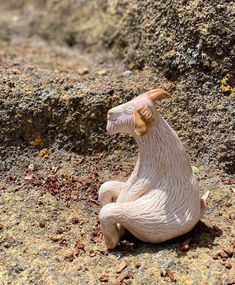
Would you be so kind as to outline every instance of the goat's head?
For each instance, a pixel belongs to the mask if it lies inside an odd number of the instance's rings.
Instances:
[[[155,113],[155,108],[154,101],[166,98],[171,98],[171,95],[167,93],[163,88],[157,88],[140,95],[132,100],[128,102],[113,108],[108,111],[107,120],[108,118],[107,129],[109,134],[121,133],[119,132],[133,134],[141,136],[145,135],[153,123],[155,119],[154,115]]]

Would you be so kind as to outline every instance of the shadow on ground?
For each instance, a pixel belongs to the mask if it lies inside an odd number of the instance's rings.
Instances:
[[[189,245],[189,250],[195,250],[198,248],[210,248],[214,243],[216,238],[221,236],[223,232],[219,227],[215,226],[207,226],[204,222],[200,221],[194,228],[193,230],[186,234],[171,240],[165,242],[160,244],[152,244],[143,242],[139,240],[129,232],[128,232],[123,236],[119,245],[114,250],[110,250],[110,253],[118,256],[119,252],[123,252],[127,255],[137,255],[145,253],[156,253],[163,250],[169,250],[174,251],[177,255],[179,257],[187,255],[187,251],[182,250],[182,245],[186,240],[190,240]]]

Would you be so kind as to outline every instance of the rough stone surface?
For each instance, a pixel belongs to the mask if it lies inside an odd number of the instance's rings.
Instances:
[[[1,38],[18,43],[17,39],[22,36],[34,39],[40,45],[39,38],[48,41],[73,47],[73,67],[82,62],[87,66],[86,56],[92,69],[90,78],[80,80],[75,73],[73,82],[69,73],[64,83],[58,83],[55,76],[44,70],[37,74],[34,67],[28,67],[23,78],[18,75],[12,76],[6,73],[1,78],[1,97],[8,97],[2,103],[1,123],[7,126],[1,133],[5,138],[3,145],[14,140],[17,144],[19,137],[27,141],[42,131],[48,144],[55,142],[60,147],[65,145],[77,151],[100,151],[109,148],[119,148],[120,144],[114,143],[114,139],[108,139],[105,134],[105,113],[110,106],[126,100],[156,85],[162,85],[175,95],[175,100],[167,104],[163,112],[165,116],[177,131],[189,150],[191,157],[199,159],[200,164],[210,164],[215,168],[219,168],[228,173],[234,173],[235,149],[234,134],[234,93],[234,3],[230,1],[158,1],[101,1],[47,1],[13,0],[1,2],[2,17],[0,23]],[[25,122],[32,119],[32,112],[37,124],[30,128],[30,124]],[[78,56],[78,49],[84,50],[90,54]],[[221,90],[224,79],[230,87]],[[18,113],[9,123],[9,116],[13,117],[14,112]],[[125,70],[133,71],[126,76]],[[60,99],[64,93],[67,99]],[[105,76],[97,76],[97,72]],[[116,72],[120,68],[120,75]],[[13,112],[11,104],[15,106]],[[106,54],[102,53],[106,48]]]

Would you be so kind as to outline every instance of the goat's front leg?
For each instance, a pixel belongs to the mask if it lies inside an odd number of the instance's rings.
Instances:
[[[99,202],[102,207],[107,204],[112,202],[116,202],[117,199],[119,194],[123,189],[125,184],[125,182],[113,181],[109,181],[102,184],[99,190],[99,199],[98,197]]]

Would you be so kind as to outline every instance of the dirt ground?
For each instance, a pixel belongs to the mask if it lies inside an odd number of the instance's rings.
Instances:
[[[36,15],[31,5],[20,14],[23,0],[18,2],[20,8],[12,11],[0,10],[0,163],[0,285],[12,285],[123,284],[160,284],[227,285],[235,284],[235,263],[234,259],[235,237],[234,221],[235,217],[234,140],[234,101],[231,92],[220,92],[221,81],[228,72],[203,67],[202,72],[197,70],[198,66],[189,70],[184,66],[188,64],[185,58],[182,74],[173,79],[171,67],[167,66],[168,77],[160,71],[153,73],[153,67],[138,65],[143,61],[133,58],[134,66],[130,66],[132,50],[139,47],[126,46],[130,59],[122,61],[108,49],[94,53],[94,32],[88,24],[82,33],[90,32],[91,48],[77,49],[75,33],[66,32],[66,22],[61,38],[54,25],[54,37],[66,39],[67,44],[50,40],[45,36],[46,32],[53,38],[49,23],[41,21],[41,10],[37,7]],[[97,194],[100,184],[111,179],[125,180],[131,172],[135,163],[137,151],[133,141],[125,136],[110,137],[105,133],[106,113],[111,106],[126,101],[158,84],[174,94],[174,99],[158,106],[167,119],[177,131],[189,154],[192,165],[199,167],[198,177],[202,194],[209,190],[208,209],[201,222],[188,234],[161,244],[147,244],[139,241],[130,235],[126,235],[115,250],[106,251],[98,219],[99,209]],[[32,36],[31,30],[44,26],[44,37]],[[112,41],[120,42],[125,31],[124,27]],[[67,7],[66,1],[57,1],[61,6],[58,13]],[[133,16],[130,12],[123,22],[126,26]],[[100,34],[106,45],[108,37]],[[47,2],[50,9],[52,2],[40,1],[41,5]],[[87,18],[85,8],[81,20]],[[14,6],[14,0],[4,3]],[[115,12],[118,20],[122,15]],[[97,17],[94,24],[100,25]],[[77,19],[69,18],[73,24]],[[146,39],[148,33],[146,20]],[[228,61],[223,67],[229,66]],[[27,36],[21,32],[28,32]],[[151,60],[152,52],[149,48]]]

